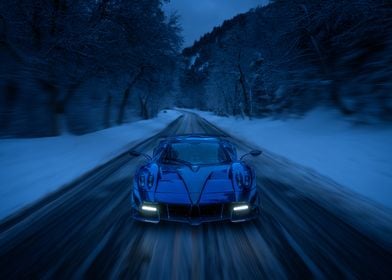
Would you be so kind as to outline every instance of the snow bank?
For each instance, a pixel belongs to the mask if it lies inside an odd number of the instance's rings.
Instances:
[[[141,121],[107,129],[81,136],[64,135],[57,137],[26,139],[12,139],[0,140],[0,219],[70,182],[92,169],[108,161],[126,150],[131,144],[156,134],[181,114],[176,111],[167,110],[166,113],[162,112],[154,119]]]
[[[375,201],[379,202],[392,209],[392,127],[382,126],[364,126],[354,125],[350,122],[342,120],[341,116],[336,112],[318,109],[301,119],[275,120],[270,118],[264,119],[243,120],[232,117],[219,117],[207,112],[194,111],[214,124],[233,135],[237,135],[255,145],[285,157],[304,166],[314,169],[321,174],[331,178],[340,184]]]

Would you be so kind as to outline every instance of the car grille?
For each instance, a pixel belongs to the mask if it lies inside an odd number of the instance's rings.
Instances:
[[[212,205],[203,205],[199,207],[200,215],[200,216],[204,216],[208,217],[213,216],[220,216],[224,209],[224,204],[214,204]]]
[[[190,213],[191,209],[192,208],[187,205],[170,205],[170,204],[166,206],[167,214],[170,216],[177,217],[188,216]]]
[[[192,206],[188,205],[168,204],[164,204],[160,206],[160,211],[161,218],[165,218],[169,219],[176,218],[181,218],[185,219],[194,218],[225,218],[230,217],[230,204],[213,204]]]

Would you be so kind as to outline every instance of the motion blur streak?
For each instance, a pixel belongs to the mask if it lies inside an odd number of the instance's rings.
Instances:
[[[82,278],[143,279],[233,279],[334,278],[392,279],[391,210],[381,210],[366,202],[338,191],[331,181],[268,153],[252,162],[257,167],[258,183],[262,196],[263,212],[259,219],[244,224],[216,223],[193,227],[186,224],[162,223],[154,225],[135,222],[130,218],[130,208],[131,176],[142,159],[122,155],[78,181],[27,209],[3,221],[0,227],[0,279],[34,278],[59,279]],[[195,115],[186,113],[179,118],[159,134],[134,147],[141,151],[150,153],[160,137],[181,133],[200,133],[223,134],[218,129]],[[243,153],[251,147],[237,139],[232,139]]]

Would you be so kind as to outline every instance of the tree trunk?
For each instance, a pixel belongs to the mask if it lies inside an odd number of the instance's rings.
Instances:
[[[117,120],[117,124],[120,125],[123,123],[125,114],[125,109],[129,99],[131,87],[129,85],[125,90],[123,94],[122,100],[121,103]]]
[[[58,102],[58,106],[59,113],[65,113],[66,109],[66,107],[77,91],[80,87],[86,80],[86,75],[80,79],[70,85],[67,89],[67,90],[66,94],[64,98]]]
[[[229,101],[227,96],[224,90],[222,89],[221,88],[222,93],[225,106],[224,110],[225,114],[225,115],[229,115],[230,113],[229,114],[230,108],[229,110],[230,106]]]
[[[62,127],[65,131],[62,132],[68,133],[69,129],[67,125],[67,117],[66,113],[68,104],[69,102],[75,94],[77,90],[83,83],[85,79],[83,78],[70,85],[67,89],[65,96],[61,100],[59,97],[59,93],[57,92],[55,100],[53,100],[54,104],[54,108],[56,116],[55,117],[57,124],[57,133],[60,133],[59,127],[59,122],[61,119],[62,123],[61,129]]]
[[[0,104],[0,129],[1,131],[5,131],[12,127],[12,116],[16,106],[18,97],[19,90],[17,85],[18,84],[11,80],[6,82],[6,84],[2,90],[3,90],[4,94],[4,104]]]
[[[104,121],[104,128],[109,128],[111,125],[111,110],[112,98],[111,94],[108,94],[106,100],[105,104]]]
[[[249,117],[250,117],[250,100],[248,92],[246,86],[245,76],[242,69],[240,62],[239,61],[237,66],[240,74],[239,81],[241,86],[243,97],[244,103],[243,110],[245,115]]]
[[[235,116],[239,114],[242,114],[241,110],[241,97],[239,93],[238,87],[238,83],[236,81],[235,86],[234,93],[235,91],[234,97],[235,97],[234,101],[233,112],[233,116]],[[240,116],[243,117],[242,115]]]
[[[142,66],[139,71],[135,76],[131,82],[125,90],[123,94],[122,99],[120,106],[118,115],[117,120],[117,124],[120,125],[123,123],[124,119],[126,106],[127,106],[130,94],[133,87],[137,82],[142,75],[144,70]]]
[[[149,112],[147,106],[147,98],[140,96],[139,97],[141,112],[141,117],[144,119],[149,119]]]
[[[331,84],[330,93],[330,97],[333,104],[345,115],[352,115],[354,112],[345,106],[345,105],[341,98],[340,93],[340,81],[332,80]]]
[[[50,134],[54,136],[56,136],[60,134],[59,127],[59,117],[57,105],[58,92],[57,90],[55,91],[50,91],[49,94],[49,107],[51,116],[50,123]]]
[[[48,108],[50,115],[50,121],[49,125],[50,129],[50,135],[51,135],[55,136],[59,134],[58,115],[58,102],[59,90],[53,81],[41,79],[37,79],[38,82],[43,91],[47,93],[48,99]]]

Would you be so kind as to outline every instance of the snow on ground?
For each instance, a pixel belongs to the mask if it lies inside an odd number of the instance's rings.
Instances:
[[[92,169],[106,162],[130,148],[130,144],[149,137],[157,133],[180,115],[177,111],[167,110],[166,113],[162,112],[154,119],[140,121],[111,128],[80,136],[65,135],[57,137],[52,137],[28,139],[8,139],[0,140],[0,219],[72,181]]]
[[[194,111],[230,134],[241,138],[261,148],[283,156],[292,161],[315,170],[321,174],[331,178],[340,184],[375,201],[379,202],[392,209],[392,126],[373,126],[355,125],[348,121],[342,120],[342,116],[336,112],[323,109],[318,109],[299,119],[276,120],[271,118],[247,120],[230,117],[219,117],[207,112]]]

